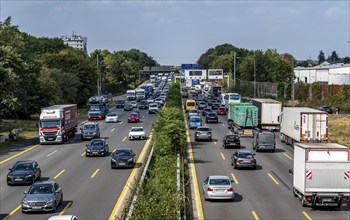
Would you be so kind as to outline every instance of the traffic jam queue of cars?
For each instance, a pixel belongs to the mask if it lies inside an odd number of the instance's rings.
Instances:
[[[88,121],[80,127],[80,137],[81,141],[90,141],[86,144],[85,157],[102,156],[111,156],[111,169],[122,167],[127,167],[134,168],[137,156],[131,148],[118,148],[111,152],[106,138],[101,137],[101,132],[100,125],[102,122],[109,123],[115,123],[123,121],[116,111],[109,112],[107,96],[94,96],[89,99],[88,104]],[[42,173],[41,168],[37,162],[32,160],[16,161],[7,175],[7,185],[11,186],[20,185],[30,185],[30,188],[24,192],[25,196],[22,200],[21,207],[22,213],[33,212],[56,212],[57,208],[62,205],[63,197],[63,190],[56,181],[41,180]],[[154,90],[152,84],[147,84],[147,92],[143,99],[119,99],[115,100],[115,108],[130,112],[125,120],[129,123],[142,123],[141,116],[141,111],[151,114],[155,114],[164,104],[170,87],[171,81],[167,79],[159,82]],[[77,105],[58,105],[41,109],[43,114],[53,114],[64,111],[68,108],[74,118],[74,122],[71,126],[71,136],[75,136],[75,132],[77,125]],[[129,140],[146,140],[147,138],[144,128],[140,124],[132,127],[129,133]],[[49,139],[44,134],[50,125],[55,126],[55,131],[58,130],[58,124],[54,124],[54,120],[49,121],[41,118],[39,129],[45,138],[41,140],[57,140],[56,136]],[[62,137],[58,143],[62,143],[65,141]],[[128,96],[132,93],[128,92]]]

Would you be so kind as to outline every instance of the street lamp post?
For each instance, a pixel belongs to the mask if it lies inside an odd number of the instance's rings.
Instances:
[[[236,52],[234,52],[234,70],[233,71],[234,75],[233,78],[234,76],[233,82],[233,86],[235,89],[236,83]]]

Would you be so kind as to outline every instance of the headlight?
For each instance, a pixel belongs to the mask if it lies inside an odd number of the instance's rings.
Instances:
[[[133,160],[133,158],[131,158],[127,160],[129,161],[127,162],[132,162]]]
[[[52,199],[48,201],[47,200],[46,204],[49,204],[54,202],[54,199]]]
[[[87,152],[91,152],[91,150],[90,149],[86,149]]]
[[[101,149],[98,151],[105,151],[105,149]]]
[[[22,199],[22,204],[27,205],[28,205],[27,201],[23,200]]]
[[[27,175],[25,176],[26,178],[31,177],[32,177],[32,174]]]
[[[116,162],[116,160],[112,158],[111,160],[114,162]]]

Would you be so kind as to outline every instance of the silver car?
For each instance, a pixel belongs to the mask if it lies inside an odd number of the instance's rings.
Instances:
[[[118,122],[118,117],[117,113],[113,112],[109,113],[108,113],[105,118],[105,121],[106,123],[111,122],[116,122],[114,123]]]
[[[200,115],[197,109],[190,109],[188,113],[188,119],[192,116],[200,116]]]
[[[25,196],[22,201],[21,208],[23,213],[35,211],[51,211],[56,212],[58,206],[62,204],[63,200],[63,193],[61,188],[56,182],[52,181],[44,181],[42,182],[37,182],[32,185],[29,190],[24,192]]]
[[[232,184],[233,182],[234,181],[230,180],[228,176],[208,176],[202,183],[202,189],[203,195],[205,200],[218,199],[227,199],[234,200],[235,193],[234,192]]]
[[[195,141],[203,140],[212,141],[212,134],[211,129],[207,126],[198,126],[195,133]]]

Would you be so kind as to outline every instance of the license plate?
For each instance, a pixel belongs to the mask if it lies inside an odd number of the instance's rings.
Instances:
[[[48,140],[54,140],[54,138],[48,138]]]
[[[333,202],[333,199],[329,198],[323,198],[322,201],[325,202]]]
[[[23,181],[23,179],[17,179],[19,178],[13,180],[17,181]]]
[[[260,146],[260,148],[265,148],[265,146]]]
[[[119,163],[119,165],[125,165],[125,163]]]
[[[216,192],[225,192],[225,190],[218,189],[216,190],[214,191]]]
[[[35,206],[33,207],[31,208],[33,209],[41,209],[41,207]]]
[[[92,154],[98,154],[98,152],[92,152]]]
[[[139,136],[134,136],[135,138],[139,138]]]

